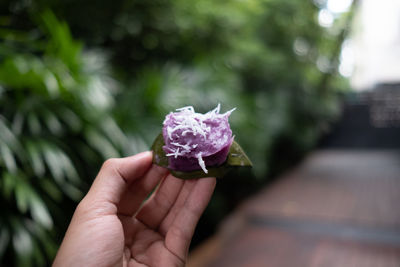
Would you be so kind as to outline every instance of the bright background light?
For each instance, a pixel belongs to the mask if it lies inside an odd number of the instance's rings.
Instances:
[[[327,8],[330,12],[335,13],[340,13],[347,12],[349,9],[352,3],[352,0],[328,0],[327,4]],[[377,2],[379,2],[378,0]]]
[[[329,10],[325,9],[321,9],[319,12],[318,17],[318,21],[321,26],[326,27],[330,27],[332,26],[334,21],[334,17],[332,13]]]
[[[351,77],[353,73],[354,69],[355,60],[354,51],[354,45],[352,41],[351,40],[347,40],[343,43],[340,58],[339,72],[342,76],[347,77]]]
[[[326,7],[321,9],[318,15],[318,20],[319,24],[323,27],[329,28],[333,26],[335,19],[345,12],[349,12],[353,0],[329,0],[325,3]],[[351,77],[353,73],[354,69],[355,62],[354,47],[353,43],[349,40],[348,40],[343,43],[340,58],[339,72],[342,76],[347,77]],[[325,62],[320,60],[317,64],[319,69],[324,70],[323,66],[325,65],[320,62]]]
[[[354,44],[353,49],[353,53],[355,69],[351,80],[354,88],[359,90],[371,88],[377,83],[400,82],[400,68],[399,64],[400,60],[400,1],[388,0],[362,0],[355,26],[355,31],[352,38]],[[351,52],[346,55],[343,54],[345,61]]]

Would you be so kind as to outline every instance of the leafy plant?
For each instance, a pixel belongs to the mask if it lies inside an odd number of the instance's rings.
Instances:
[[[49,264],[55,254],[60,237],[64,231],[75,202],[80,199],[104,158],[120,156],[127,139],[110,115],[110,111],[114,104],[114,91],[117,87],[116,82],[109,77],[103,54],[83,51],[82,44],[73,39],[66,23],[58,20],[53,13],[46,11],[38,18],[40,29],[39,35],[28,32],[3,32],[0,48],[0,191],[1,205],[4,212],[0,219],[0,257],[20,266],[42,265]],[[16,33],[20,38],[16,41]]]

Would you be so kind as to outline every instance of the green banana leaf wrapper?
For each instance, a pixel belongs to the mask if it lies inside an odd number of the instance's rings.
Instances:
[[[209,167],[207,166],[208,173],[206,173],[201,169],[193,171],[188,172],[184,172],[170,169],[168,167],[168,158],[165,153],[163,149],[164,143],[163,135],[159,134],[153,143],[151,148],[153,152],[153,163],[162,167],[168,168],[170,172],[175,177],[183,179],[192,179],[208,177],[213,177],[220,178],[224,177],[227,172],[233,169],[243,167],[252,167],[252,163],[239,144],[234,141],[231,146],[226,160],[222,165]]]

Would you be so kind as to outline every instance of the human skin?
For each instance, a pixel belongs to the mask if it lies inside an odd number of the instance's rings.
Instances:
[[[110,159],[105,162],[87,194],[82,200],[77,207],[53,264],[55,267],[64,266],[184,266],[187,257],[189,245],[197,223],[208,203],[214,190],[216,182],[215,178],[205,178],[194,180],[184,180],[178,179],[169,174],[167,170],[152,164],[152,152],[144,152],[134,156],[118,159]],[[147,196],[154,190],[153,194],[146,200]]]

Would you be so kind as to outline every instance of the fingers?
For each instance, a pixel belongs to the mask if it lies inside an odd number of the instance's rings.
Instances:
[[[172,223],[175,219],[177,215],[183,208],[192,190],[198,181],[199,180],[188,180],[186,181],[185,181],[183,186],[177,197],[175,202],[168,213],[162,221],[160,225],[158,227],[158,231],[164,236],[165,236]]]
[[[216,182],[216,178],[203,178],[195,181],[194,185],[191,186],[191,189],[181,209],[176,214],[176,216],[169,227],[166,223],[164,225],[167,229],[165,240],[165,245],[169,250],[182,259],[185,259],[188,251],[191,239],[198,221],[201,215],[209,202],[215,187]]]
[[[130,184],[144,175],[148,171],[152,164],[152,152],[144,152],[133,156],[119,159],[110,159],[105,162],[87,194],[82,202],[90,206],[95,204],[102,205],[105,203],[111,203],[116,206],[120,201],[123,194]]]
[[[149,227],[153,229],[157,229],[168,213],[175,202],[184,184],[184,180],[176,178],[172,175],[168,175],[162,182],[158,189],[152,196],[143,206],[136,217],[136,218]]]
[[[119,202],[118,207],[118,214],[129,216],[133,216],[140,207],[142,203],[151,192],[163,178],[168,175],[168,170],[156,165],[152,165],[148,172],[142,178],[134,180],[127,188],[123,194]]]

